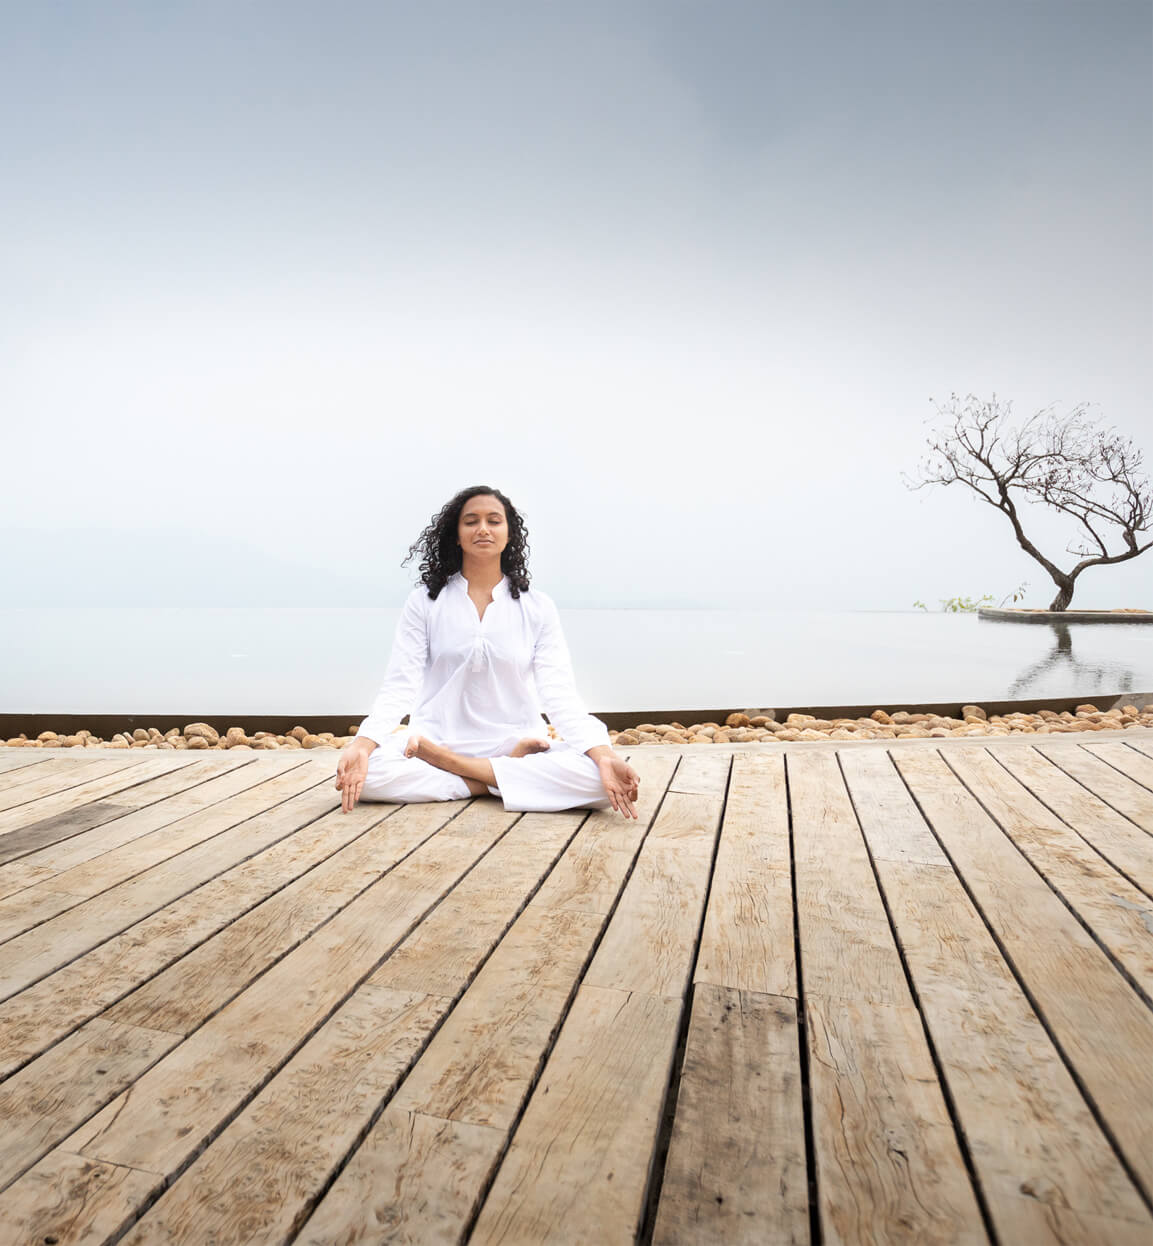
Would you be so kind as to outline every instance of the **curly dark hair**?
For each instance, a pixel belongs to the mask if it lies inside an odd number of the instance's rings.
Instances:
[[[418,557],[420,580],[426,588],[431,599],[436,599],[452,575],[460,571],[462,566],[462,553],[458,540],[458,527],[462,509],[468,500],[479,495],[491,495],[501,502],[505,510],[508,526],[508,542],[501,554],[501,569],[507,578],[511,597],[517,598],[529,588],[530,577],[527,565],[529,550],[527,528],[520,514],[507,496],[499,490],[486,485],[477,485],[460,491],[435,515],[410,548],[402,566]]]

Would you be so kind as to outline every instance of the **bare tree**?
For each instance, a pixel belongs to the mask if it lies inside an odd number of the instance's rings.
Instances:
[[[936,409],[943,422],[928,438],[928,452],[915,476],[905,478],[910,489],[962,483],[1006,516],[1022,549],[1044,567],[1059,589],[1048,609],[1063,612],[1072,600],[1076,580],[1088,567],[1128,561],[1151,548],[1153,540],[1140,544],[1137,537],[1153,525],[1153,490],[1141,472],[1143,453],[1129,440],[1091,420],[1083,404],[1061,417],[1051,408],[1042,409],[1018,428],[1008,427],[1011,403],[953,395]],[[1065,550],[1080,560],[1066,572],[1043,554],[1024,531],[1017,500],[1042,503],[1076,520],[1080,535]]]

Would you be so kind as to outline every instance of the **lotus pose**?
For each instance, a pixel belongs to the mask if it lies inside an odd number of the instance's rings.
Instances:
[[[341,752],[336,781],[346,813],[360,800],[410,802],[458,799],[489,793],[500,796],[509,811],[555,811],[577,808],[610,808],[635,819],[639,780],[634,770],[612,750],[604,724],[587,713],[575,690],[570,661],[555,605],[546,595],[529,587],[527,530],[510,499],[486,485],[458,492],[433,519],[409,551],[409,558],[418,557],[421,582],[404,604],[383,686],[354,740]],[[550,742],[541,714],[542,708],[563,740]],[[408,729],[396,729],[405,713],[411,715]]]

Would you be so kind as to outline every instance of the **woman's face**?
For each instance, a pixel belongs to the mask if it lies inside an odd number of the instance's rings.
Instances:
[[[504,507],[500,500],[489,494],[479,494],[468,499],[462,508],[458,524],[458,540],[465,557],[488,559],[498,558],[508,543],[508,525]]]

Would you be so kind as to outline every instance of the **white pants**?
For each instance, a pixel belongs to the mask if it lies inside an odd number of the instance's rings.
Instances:
[[[490,759],[497,785],[488,790],[502,799],[505,809],[511,812],[554,812],[579,808],[606,809],[612,807],[602,787],[598,766],[588,756],[560,743],[555,743],[547,751],[517,758],[499,756]],[[401,733],[379,744],[368,758],[368,772],[361,793],[361,800],[403,803],[415,803],[469,798],[470,794],[466,780],[416,758],[405,758],[403,753],[408,737]]]

